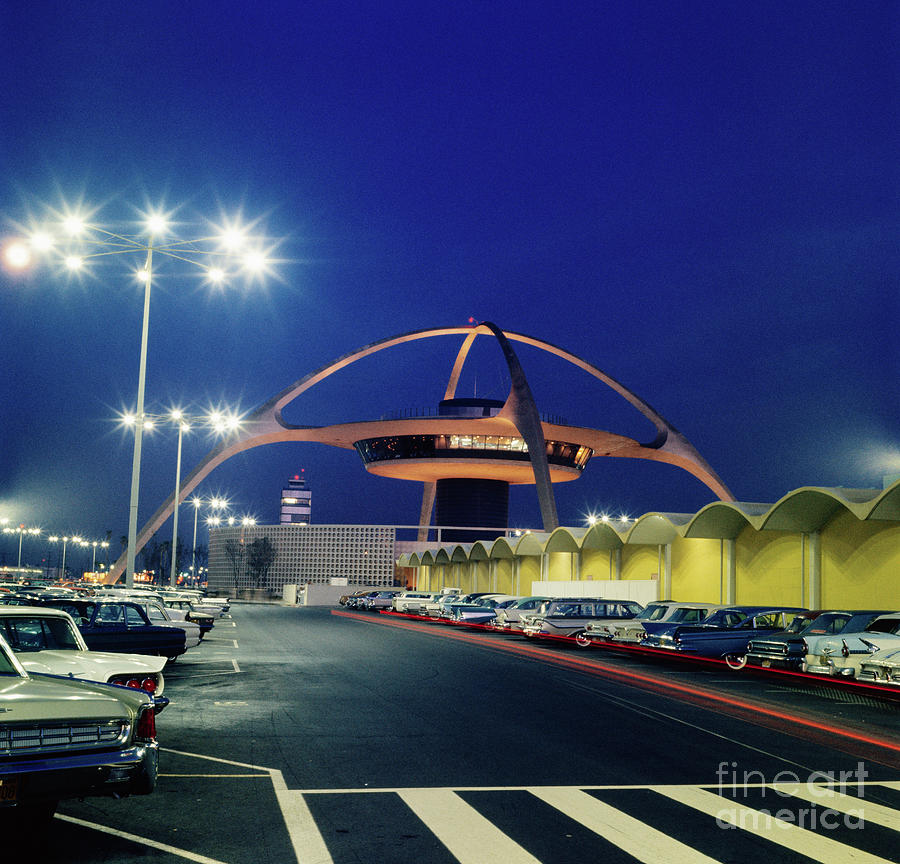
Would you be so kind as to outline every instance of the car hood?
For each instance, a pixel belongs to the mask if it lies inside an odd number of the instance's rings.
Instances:
[[[30,672],[69,676],[97,681],[106,681],[111,675],[136,675],[161,672],[165,664],[166,658],[147,655],[123,654],[92,651],[67,651],[45,650],[44,651],[20,653],[16,655],[22,665]]]
[[[25,678],[14,676],[1,676],[0,681],[0,703],[4,710],[1,716],[4,723],[45,722],[80,720],[94,720],[106,718],[132,718],[139,706],[150,703],[150,697],[140,691],[100,684],[42,676]]]

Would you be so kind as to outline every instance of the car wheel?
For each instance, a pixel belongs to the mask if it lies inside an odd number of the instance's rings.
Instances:
[[[729,668],[736,670],[739,670],[745,667],[747,662],[747,655],[726,654],[724,659]]]
[[[592,641],[583,630],[574,635],[574,638],[576,645],[581,648],[588,648],[592,647]]]

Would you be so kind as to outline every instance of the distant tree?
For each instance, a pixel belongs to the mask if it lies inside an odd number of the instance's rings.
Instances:
[[[269,571],[277,556],[276,549],[267,536],[251,541],[248,547],[248,568],[257,588],[268,586]]]
[[[239,581],[242,577],[243,573],[244,553],[244,545],[233,539],[228,539],[225,544],[225,553],[231,564],[232,572],[232,585],[236,590],[239,586]]]

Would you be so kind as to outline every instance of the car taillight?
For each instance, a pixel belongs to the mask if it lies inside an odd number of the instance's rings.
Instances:
[[[110,683],[134,689],[139,689],[151,694],[155,692],[158,686],[156,678],[152,676],[148,676],[143,678],[122,676],[111,679]]]
[[[156,736],[155,713],[153,705],[149,705],[142,708],[138,718],[135,733],[136,738],[147,740],[153,740]]]

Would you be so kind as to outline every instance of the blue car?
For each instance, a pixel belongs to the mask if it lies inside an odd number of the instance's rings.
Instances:
[[[698,624],[688,625],[676,625],[647,636],[640,644],[692,656],[726,660],[746,656],[749,640],[786,630],[796,616],[808,611],[800,607],[744,606],[731,606],[717,610]]]
[[[174,659],[186,651],[185,629],[152,624],[142,606],[136,602],[109,599],[71,600],[56,600],[48,599],[38,604],[62,609],[72,616],[90,650],[118,653],[130,653],[163,656]]]

